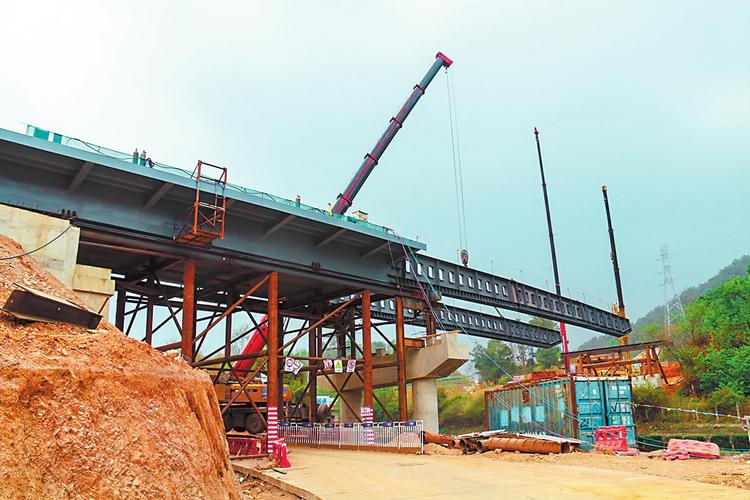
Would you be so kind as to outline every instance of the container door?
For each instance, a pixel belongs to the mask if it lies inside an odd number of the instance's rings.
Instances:
[[[579,439],[593,443],[595,442],[595,433],[596,429],[606,425],[606,411],[604,405],[602,381],[598,380],[575,380],[575,388],[579,434]]]
[[[604,382],[606,388],[605,393],[606,401],[607,425],[614,426],[625,425],[627,432],[627,442],[630,447],[635,447],[635,426],[632,411],[632,400],[631,385],[629,380],[609,380]]]
[[[502,403],[503,394],[498,392],[490,393],[487,401],[488,423],[489,430],[499,430],[508,428],[509,420],[509,413],[507,408]]]

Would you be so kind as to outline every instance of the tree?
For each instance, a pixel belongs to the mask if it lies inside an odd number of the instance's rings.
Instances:
[[[689,334],[693,344],[698,345],[700,340],[706,344],[714,344],[720,349],[737,348],[750,344],[750,338],[747,334],[750,329],[750,274],[743,277],[734,277],[713,289],[706,292],[695,302],[687,306],[685,319],[681,324],[681,330]]]
[[[556,321],[534,316],[529,322],[530,325],[557,331],[559,331],[559,325]]]
[[[518,368],[513,361],[511,349],[506,343],[496,340],[489,340],[486,347],[478,344],[471,350],[471,356],[473,365],[480,379],[485,382],[498,382],[501,378],[510,376],[516,373]]]
[[[231,348],[231,355],[237,355],[241,354],[245,346],[249,340],[251,336],[250,334],[246,335],[240,340],[235,340],[237,339],[245,334],[248,330],[254,328],[247,324],[235,326],[232,330],[231,337],[232,341]]]
[[[706,392],[711,392],[721,388],[731,388],[734,392],[750,397],[750,346],[744,346],[739,348],[718,349],[710,349],[697,355],[696,370],[701,389]]]
[[[552,348],[538,349],[536,353],[536,364],[535,368],[546,369],[555,367],[559,367],[560,363],[561,351],[560,347],[550,347]]]

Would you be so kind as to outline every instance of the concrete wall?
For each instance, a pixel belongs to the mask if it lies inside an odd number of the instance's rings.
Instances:
[[[40,247],[65,231],[70,225],[68,221],[0,204],[0,233],[13,239],[22,245],[26,251],[33,250]],[[34,259],[52,274],[66,286],[72,289],[77,257],[79,236],[80,230],[72,226],[64,235],[46,247],[33,254]]]
[[[92,311],[102,314],[104,318],[108,318],[109,300],[114,292],[114,282],[111,278],[111,271],[108,269],[76,264],[80,231],[77,227],[70,227],[69,221],[0,204],[0,234],[13,239],[22,245],[25,251],[33,250],[41,247],[66,231],[63,235],[45,247],[33,253],[33,258],[66,286],[76,292]]]
[[[95,312],[102,315],[105,319],[109,317],[109,302],[114,293],[115,287],[115,283],[111,278],[111,269],[76,264],[73,279],[73,291]]]

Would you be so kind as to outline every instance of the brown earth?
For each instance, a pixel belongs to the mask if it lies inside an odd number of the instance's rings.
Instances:
[[[727,457],[713,460],[701,459],[666,461],[659,457],[649,458],[646,453],[631,457],[579,452],[566,454],[555,454],[545,455],[495,451],[467,456],[479,459],[493,459],[511,462],[564,465],[589,467],[599,469],[621,471],[729,486],[750,490],[750,455]]]
[[[142,342],[127,337],[104,320],[95,332],[64,324],[16,322],[8,313],[0,311],[0,498],[96,498],[109,497],[132,498],[240,498],[239,485],[231,467],[216,397],[209,378],[205,373],[192,369],[184,362],[167,357]],[[16,282],[84,306],[78,298],[28,257],[0,261],[0,304],[4,304]],[[17,243],[0,235],[0,256],[16,255],[24,251]]]
[[[240,481],[241,492],[244,499],[263,500],[290,499],[297,499],[300,497],[297,496],[282,490],[262,480],[251,477],[246,478],[242,477]]]

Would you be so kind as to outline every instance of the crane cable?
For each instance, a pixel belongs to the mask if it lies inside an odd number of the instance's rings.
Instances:
[[[455,101],[455,90],[449,73],[446,68],[446,82],[449,112],[449,119],[452,153],[453,167],[459,237],[460,252],[465,253],[468,245],[464,196],[458,128],[458,121]]]

